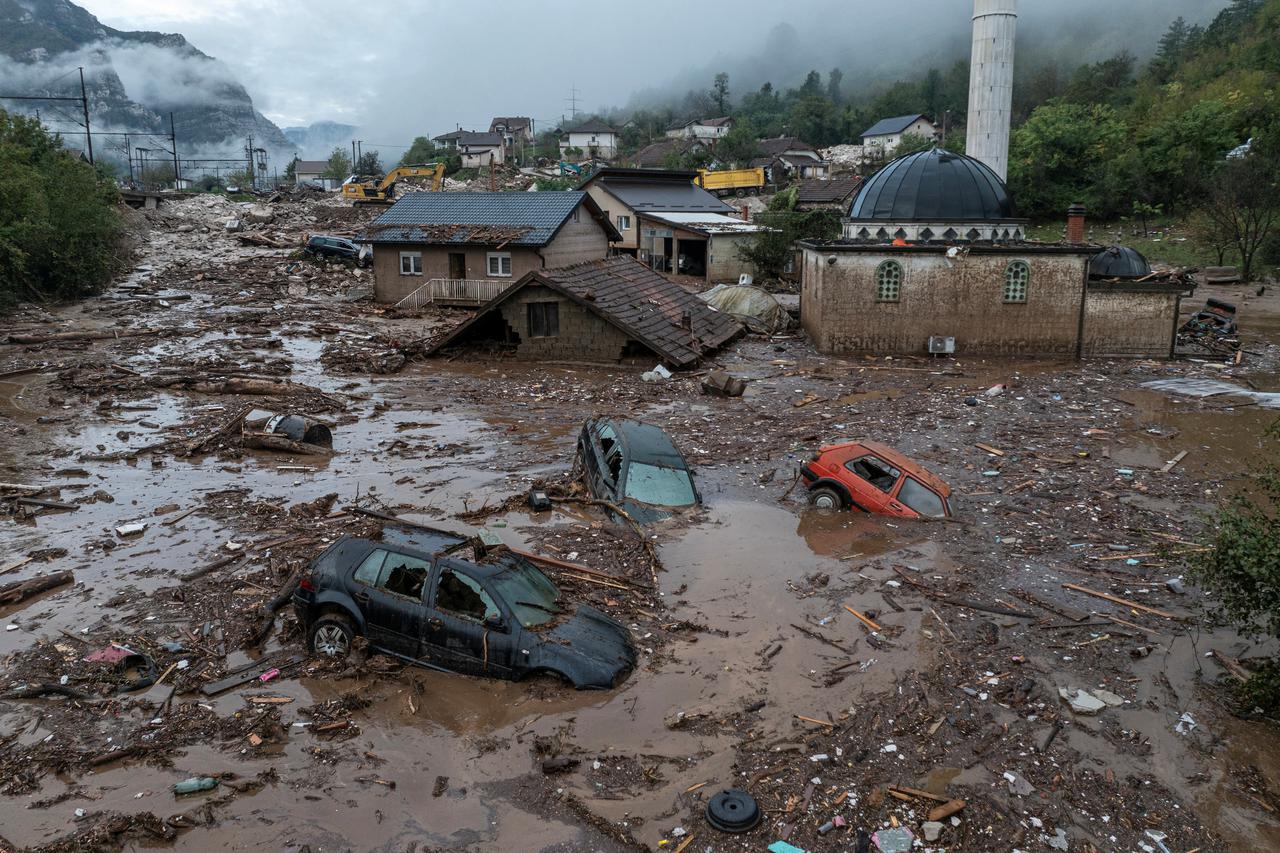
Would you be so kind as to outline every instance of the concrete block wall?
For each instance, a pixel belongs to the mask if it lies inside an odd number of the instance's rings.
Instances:
[[[1087,255],[1018,254],[1013,252],[967,255],[950,261],[937,252],[835,252],[804,249],[801,322],[822,352],[925,353],[930,335],[955,336],[958,353],[1055,357],[1075,357]],[[1005,269],[1014,259],[1028,262],[1031,272],[1026,302],[1005,304],[1003,300]],[[877,302],[875,273],[881,261],[898,260],[903,269],[899,302]]]
[[[499,307],[505,322],[519,337],[518,358],[533,360],[574,360],[607,363],[620,361],[630,340],[626,334],[594,313],[549,288],[539,285],[529,285],[507,300]],[[558,335],[551,337],[530,337],[527,305],[532,302],[554,302],[558,303],[559,325]]]
[[[1085,331],[1083,353],[1084,357],[1166,358],[1170,356],[1179,310],[1180,293],[1174,292],[1117,289],[1106,285],[1093,285],[1087,290]]]

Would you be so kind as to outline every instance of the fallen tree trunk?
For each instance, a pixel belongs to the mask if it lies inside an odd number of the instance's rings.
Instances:
[[[8,604],[17,603],[44,592],[73,582],[74,578],[72,570],[64,570],[50,574],[15,582],[0,586],[0,604]]]
[[[26,335],[20,334],[12,334],[8,336],[7,341],[12,344],[38,344],[60,342],[93,341],[161,334],[166,330],[160,329],[122,329],[120,330],[88,331],[64,332]]]
[[[330,456],[334,453],[331,449],[303,442],[297,442],[280,435],[269,433],[244,433],[242,437],[242,445],[246,447],[307,455]]]
[[[253,406],[245,406],[228,422],[202,439],[189,444],[182,455],[190,455],[204,450],[213,443],[228,436],[233,432],[240,428],[245,418],[253,411]]]
[[[83,692],[71,687],[57,683],[40,683],[19,688],[5,693],[1,698],[8,700],[19,699],[35,698],[49,694],[63,695],[76,700],[89,700],[89,696]]]

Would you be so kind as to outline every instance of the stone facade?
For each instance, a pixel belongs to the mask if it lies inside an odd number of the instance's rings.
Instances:
[[[542,247],[448,244],[404,243],[379,243],[374,246],[372,267],[375,279],[375,294],[378,302],[396,303],[433,278],[454,278],[450,255],[462,255],[466,279],[493,279],[513,284],[528,272],[605,258],[608,253],[609,242],[605,229],[580,205],[547,245]],[[511,276],[494,277],[488,276],[488,255],[492,252],[510,253],[511,259]],[[421,252],[421,274],[402,275],[400,264],[400,252]]]
[[[622,359],[630,341],[626,334],[591,311],[551,289],[542,285],[531,284],[510,297],[499,306],[502,317],[508,328],[519,339],[516,356],[523,360],[570,360],[606,363],[614,363]],[[557,305],[558,335],[532,338],[529,325],[529,303],[553,302]]]
[[[1086,357],[1166,358],[1171,357],[1183,290],[1180,286],[1159,285],[1145,286],[1141,283],[1115,284],[1091,282],[1087,291],[1085,329],[1083,353]]]
[[[942,246],[863,247],[844,244],[804,245],[802,259],[801,323],[821,352],[925,353],[930,335],[955,337],[957,354],[1074,357],[1078,354],[1087,263],[1092,251],[1087,247],[974,246],[950,259]],[[1028,264],[1029,274],[1024,302],[1005,302],[1006,271],[1015,260]],[[895,300],[878,299],[877,271],[886,260],[898,263],[902,271]]]

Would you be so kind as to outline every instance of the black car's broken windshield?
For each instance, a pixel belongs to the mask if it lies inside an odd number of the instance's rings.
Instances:
[[[532,628],[552,621],[560,614],[561,609],[557,602],[559,591],[547,577],[531,565],[519,563],[492,577],[492,582],[498,593],[510,606],[515,617],[523,627]]]

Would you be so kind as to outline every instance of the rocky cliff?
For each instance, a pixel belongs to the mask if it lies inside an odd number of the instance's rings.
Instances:
[[[252,134],[255,145],[282,152],[293,146],[280,129],[256,110],[249,94],[224,64],[200,51],[178,34],[118,30],[102,25],[90,12],[65,0],[0,0],[0,84],[12,94],[80,95],[76,67],[84,66],[89,97],[91,123],[95,131],[119,130],[167,133],[172,111],[181,156],[242,156],[246,138]],[[7,109],[33,110],[37,105],[50,127],[62,131],[72,145],[84,135],[73,123],[79,116],[79,104],[7,101],[0,105]],[[120,145],[119,137],[94,138],[98,150]]]

